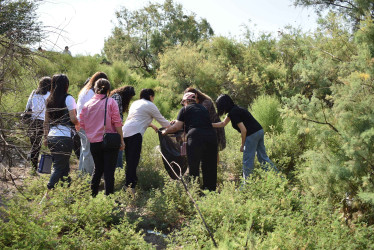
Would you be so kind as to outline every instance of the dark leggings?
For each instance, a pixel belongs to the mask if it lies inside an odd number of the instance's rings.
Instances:
[[[135,188],[136,185],[138,180],[136,173],[137,167],[139,163],[142,145],[142,135],[138,133],[132,136],[124,138],[125,145],[125,149],[126,171],[125,169],[126,177],[126,181],[125,185],[128,187]]]
[[[187,140],[187,153],[189,168],[189,175],[195,177],[199,177],[200,162],[201,166],[203,178],[203,189],[207,189],[211,191],[216,191],[217,173],[217,141],[216,136],[208,136],[198,135],[196,136],[189,136]]]
[[[43,120],[35,119],[32,123],[29,129],[29,136],[31,145],[30,156],[31,161],[33,169],[37,170],[39,156],[42,142],[43,132]]]
[[[98,194],[100,181],[101,181],[101,177],[104,173],[105,190],[105,194],[108,195],[114,193],[114,176],[118,154],[118,150],[106,151],[102,150],[102,142],[95,143],[90,143],[90,148],[91,152],[95,165],[91,183],[92,196],[96,196]]]

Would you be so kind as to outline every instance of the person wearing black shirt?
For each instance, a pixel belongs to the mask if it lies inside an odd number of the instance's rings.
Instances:
[[[243,152],[243,174],[244,178],[246,178],[253,173],[254,167],[254,160],[257,151],[257,157],[260,163],[264,164],[268,163],[274,170],[278,172],[278,171],[267,155],[264,143],[264,132],[262,127],[249,111],[236,105],[231,98],[231,97],[225,94],[226,95],[221,95],[217,98],[216,102],[218,113],[221,117],[222,114],[228,114],[224,121],[212,124],[212,126],[216,128],[220,127],[224,127],[231,121],[233,128],[237,130],[241,135],[241,144],[240,151]]]
[[[189,173],[191,176],[198,177],[199,175],[200,161],[201,165],[203,178],[203,188],[212,191],[216,191],[217,173],[217,153],[218,147],[217,142],[216,133],[212,126],[210,119],[208,110],[202,105],[196,103],[196,97],[194,93],[189,92],[184,95],[181,103],[183,106],[178,115],[177,120],[173,125],[163,131],[162,134],[172,133],[183,129],[183,124],[185,127],[185,131],[187,134],[187,155],[189,167]]]

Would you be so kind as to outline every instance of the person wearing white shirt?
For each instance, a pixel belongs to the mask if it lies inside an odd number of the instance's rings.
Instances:
[[[72,124],[79,128],[79,122],[76,116],[76,104],[74,98],[67,93],[69,85],[69,80],[67,76],[63,74],[52,76],[51,93],[47,100],[44,127],[44,143],[50,150],[52,155],[53,171],[47,184],[48,190],[53,189],[57,182],[66,178],[70,183],[70,179],[68,176],[70,169],[69,160],[73,148],[72,131]],[[48,191],[45,196],[47,197]]]
[[[157,132],[157,127],[152,124],[153,119],[157,120],[162,127],[170,127],[170,122],[163,117],[155,104],[153,103],[155,94],[152,89],[143,89],[140,93],[140,99],[132,103],[129,110],[128,116],[122,128],[125,143],[126,177],[126,187],[131,187],[134,194],[135,190],[135,187],[137,183],[137,178],[136,171],[140,158],[143,136],[147,128],[151,127]]]
[[[39,82],[38,88],[31,93],[28,99],[26,106],[26,110],[31,110],[31,118],[32,122],[28,130],[28,137],[29,135],[31,145],[30,156],[33,171],[37,171],[38,160],[40,152],[43,134],[43,125],[45,117],[46,100],[50,94],[51,82],[51,77],[42,77]]]
[[[90,143],[86,135],[85,130],[81,128],[79,132],[81,143],[79,162],[79,165],[78,169],[83,172],[92,175],[94,170],[94,161],[90,149]],[[82,110],[84,106],[94,95],[94,85],[97,80],[101,78],[108,79],[107,75],[103,72],[96,72],[93,76],[86,80],[85,86],[81,90],[78,96],[77,107],[77,114],[78,120]]]

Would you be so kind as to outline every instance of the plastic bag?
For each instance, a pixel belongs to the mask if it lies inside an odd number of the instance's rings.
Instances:
[[[167,162],[163,159],[164,166],[170,177],[175,180],[181,175],[182,175],[186,172],[188,164],[186,155],[182,156],[180,150],[183,143],[182,137],[184,132],[183,131],[179,131],[173,134],[162,135],[163,128],[158,131],[161,151],[162,153],[169,163],[175,162],[179,165],[181,169],[178,168],[175,164],[171,164],[172,170]],[[177,175],[176,177],[175,172]]]

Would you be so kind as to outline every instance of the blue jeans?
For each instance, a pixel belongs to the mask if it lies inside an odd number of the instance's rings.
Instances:
[[[85,132],[82,128],[78,133],[80,137],[81,143],[80,155],[79,162],[79,170],[85,173],[89,173],[91,175],[93,174],[94,166],[95,166],[94,162],[90,149],[90,142],[89,142]]]
[[[265,168],[265,163],[269,163],[271,167],[272,168],[277,172],[278,172],[277,168],[276,168],[267,155],[264,143],[264,132],[262,129],[246,137],[243,155],[243,177],[246,179],[249,175],[253,173],[254,167],[254,161],[256,153],[257,151],[257,157],[259,162],[262,164],[263,168]]]

